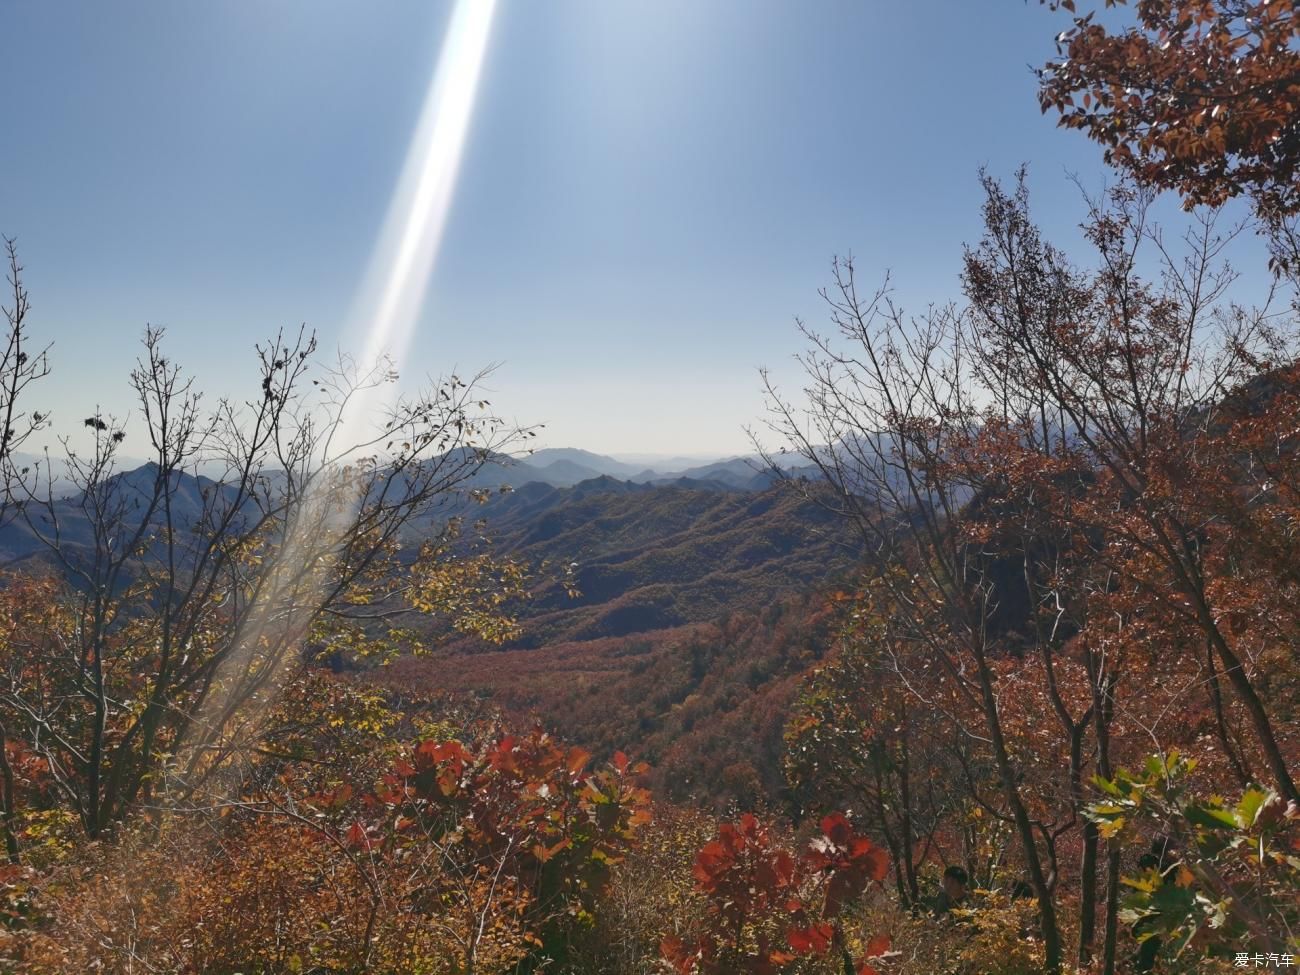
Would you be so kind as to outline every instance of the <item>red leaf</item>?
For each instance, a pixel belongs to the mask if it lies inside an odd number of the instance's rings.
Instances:
[[[838,846],[846,846],[853,833],[852,826],[843,813],[837,812],[825,816],[821,822],[822,832]]]
[[[668,936],[663,939],[660,948],[661,956],[672,965],[674,971],[680,975],[689,975],[695,971],[700,955],[700,951],[688,949],[681,939],[675,936]]]
[[[873,849],[870,854],[870,860],[868,870],[868,874],[872,880],[879,882],[884,880],[888,873],[889,867],[889,861],[887,855],[882,851],[878,849]]]
[[[349,845],[358,847],[363,846],[368,846],[368,838],[365,830],[359,822],[354,822],[347,832],[346,837],[346,841]]]
[[[403,759],[399,758],[393,763],[393,769],[397,776],[405,778],[414,776],[416,772],[415,768]]]
[[[828,948],[834,936],[834,929],[830,923],[818,923],[803,929],[793,929],[788,932],[787,938],[792,948],[802,954],[824,954]]]

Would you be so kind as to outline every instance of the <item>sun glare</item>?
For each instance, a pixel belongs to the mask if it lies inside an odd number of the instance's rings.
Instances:
[[[433,271],[451,205],[484,62],[496,0],[457,0],[414,135],[359,297],[348,347],[362,349],[359,364],[363,371],[384,361],[400,370]],[[296,620],[278,615],[282,593],[324,582],[322,566],[305,578],[301,564],[309,552],[322,551],[322,536],[338,522],[333,478],[320,477],[297,506],[285,542],[254,607],[239,634],[237,651],[223,665],[223,676],[237,674],[246,667],[269,629],[296,626]],[[345,445],[366,441],[365,424],[372,421],[384,398],[395,395],[392,383],[363,384],[348,400],[331,441]],[[207,700],[198,726],[214,730],[221,726],[228,694],[216,693]],[[279,675],[273,675],[260,698],[264,709],[275,699]],[[346,455],[320,458],[327,466],[345,463]]]
[[[353,316],[348,347],[361,350],[361,364],[366,368],[386,358],[400,370],[427,292],[448,219],[487,50],[497,0],[457,0],[413,137]],[[360,441],[358,425],[372,415],[381,390],[372,390],[370,401],[358,400],[352,404],[339,442],[346,444]]]

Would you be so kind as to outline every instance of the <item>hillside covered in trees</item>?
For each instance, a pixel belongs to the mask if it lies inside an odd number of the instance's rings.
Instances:
[[[829,511],[830,492],[802,497],[775,485],[759,490],[732,489],[713,482],[681,481],[651,486],[601,477],[563,489],[532,482],[495,497],[473,511],[494,554],[530,565],[550,565],[558,584],[536,587],[522,617],[527,623],[513,645],[535,647],[548,643],[626,635],[712,620],[727,612],[765,608],[775,599],[822,584],[850,570],[861,543]]]
[[[786,722],[806,672],[820,661],[832,645],[834,612],[827,596],[786,597],[763,610],[730,613],[717,620],[619,636],[549,643],[537,648],[490,651],[457,649],[400,660],[372,677],[407,707],[438,707],[449,698],[510,715],[519,724],[539,722],[604,757],[635,740],[638,755],[650,764],[646,779],[657,796],[718,809],[737,803],[747,808],[785,802],[786,784],[782,768]]]
[[[527,458],[537,432],[498,415],[479,376],[448,375],[400,395],[394,370],[324,357],[309,330],[281,331],[256,347],[246,388],[213,402],[151,327],[129,377],[139,428],[100,411],[62,430],[63,458],[34,448],[65,422],[46,401],[54,362],[15,242],[7,243],[6,341],[0,344],[0,970],[45,975],[68,972],[296,975],[838,975],[1210,973],[1295,966],[1300,950],[1300,256],[1300,6],[1277,0],[1143,0],[1115,15],[1059,0],[1072,21],[1038,78],[1042,110],[1099,145],[1119,179],[1079,204],[1080,240],[1065,248],[1039,227],[1025,172],[980,175],[980,233],[962,252],[957,301],[904,314],[886,279],[834,260],[822,324],[798,323],[798,386],[762,372],[768,411],[754,436],[763,471],[728,463],[656,474],[578,450],[542,452],[509,487],[510,456]],[[1228,265],[1234,241],[1265,247],[1254,275]],[[148,464],[124,460],[142,429]]]

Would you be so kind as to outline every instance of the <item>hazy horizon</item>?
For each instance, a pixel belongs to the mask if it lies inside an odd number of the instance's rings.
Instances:
[[[912,313],[957,298],[962,245],[979,235],[980,166],[1005,179],[1027,162],[1037,217],[1053,239],[1076,243],[1083,206],[1071,177],[1092,191],[1109,177],[1087,140],[1043,121],[1031,67],[1052,55],[1051,37],[1069,18],[1032,3],[946,4],[938,12],[912,5],[830,2],[811,12],[767,0],[604,4],[570,0],[543,8],[502,1],[492,23],[457,166],[451,166],[445,223],[432,272],[409,282],[413,337],[397,358],[407,380],[498,365],[484,387],[496,411],[525,427],[542,424],[541,441],[603,453],[724,458],[751,450],[746,428],[762,426],[761,366],[788,392],[798,390],[796,316],[819,327],[832,255],[853,253],[864,288],[891,274],[897,300]],[[422,128],[421,105],[448,32],[449,5],[393,0],[374,18],[339,0],[287,0],[272,7],[180,3],[161,8],[136,0],[109,9],[9,4],[0,9],[0,24],[17,43],[0,76],[20,97],[12,127],[23,135],[0,161],[0,232],[17,239],[31,297],[34,334],[52,342],[53,374],[33,396],[56,421],[52,433],[84,440],[81,419],[99,411],[122,418],[136,411],[126,382],[146,324],[165,327],[167,354],[187,368],[210,400],[258,395],[253,345],[279,329],[315,329],[325,357],[366,354],[378,280],[393,263],[391,219],[417,207],[400,187]],[[129,423],[126,453],[142,439]]]
[[[403,371],[412,378],[502,363],[490,382],[495,406],[522,424],[546,423],[547,442],[606,452],[735,456],[750,447],[743,429],[762,413],[758,366],[792,386],[796,314],[817,323],[831,255],[853,251],[867,282],[889,270],[908,308],[954,299],[962,242],[977,235],[980,165],[1003,177],[1028,161],[1049,231],[1075,234],[1074,191],[1060,192],[1068,171],[1097,186],[1105,170],[1085,140],[1042,121],[1031,66],[1045,59],[1065,17],[1026,3],[929,6],[836,2],[809,9],[767,2],[570,3],[499,5],[441,249]],[[52,339],[54,373],[41,395],[67,433],[97,406],[120,417],[131,408],[125,380],[146,323],[167,327],[169,351],[213,398],[253,388],[252,343],[277,329],[307,323],[331,352],[345,337],[446,28],[449,5],[393,0],[379,14],[343,3],[288,1],[272,6],[126,3],[109,7],[9,3],[0,15],[12,51],[0,74],[12,93],[10,129],[21,134],[0,162],[0,232],[18,239],[38,332]]]

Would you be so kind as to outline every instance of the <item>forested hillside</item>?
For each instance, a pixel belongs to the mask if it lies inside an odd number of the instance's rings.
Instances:
[[[656,794],[673,801],[720,808],[736,803],[746,808],[784,805],[787,798],[783,767],[785,724],[806,672],[824,657],[832,643],[834,614],[827,596],[782,597],[762,610],[737,611],[712,622],[679,626],[617,637],[551,642],[536,648],[492,651],[455,649],[395,663],[372,677],[407,707],[440,706],[450,693],[503,711],[520,723],[538,722],[603,757],[634,744],[637,755],[651,765],[646,778]]]
[[[704,482],[681,481],[664,485],[640,485],[604,477],[562,489],[531,483],[473,510],[494,553],[527,564],[563,568],[566,586],[555,584],[537,589],[523,610],[524,632],[512,645],[535,647],[555,642],[577,641],[644,632],[711,620],[725,613],[758,609],[786,596],[814,588],[852,566],[861,541],[844,530],[828,508],[829,497],[802,497],[776,486],[760,491],[735,490]]]

